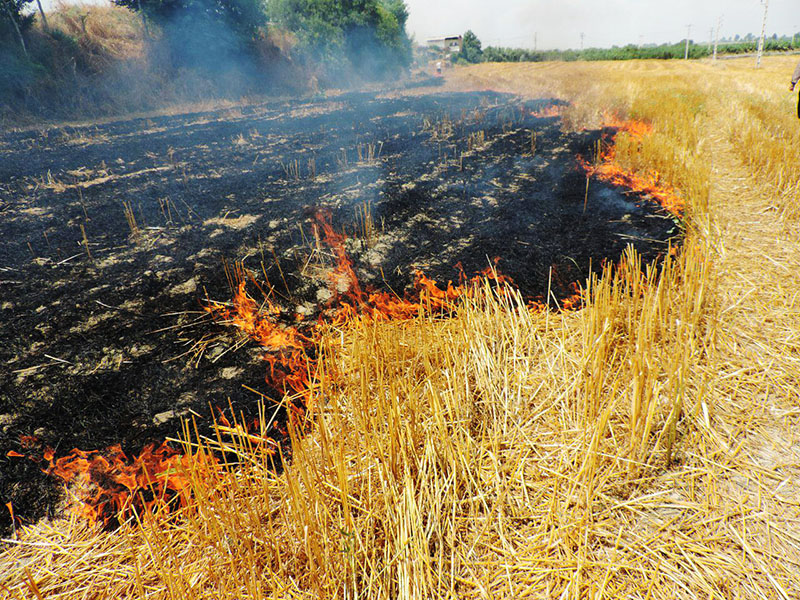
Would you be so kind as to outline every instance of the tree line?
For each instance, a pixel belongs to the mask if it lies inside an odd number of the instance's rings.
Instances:
[[[160,54],[158,59],[183,66],[211,71],[228,67],[232,59],[247,59],[274,28],[294,41],[288,52],[292,61],[303,64],[315,64],[330,71],[332,76],[348,73],[367,79],[393,76],[410,64],[412,57],[411,42],[406,32],[407,8],[403,0],[112,0],[115,4],[140,14],[145,28],[156,30],[170,52]],[[37,58],[29,50],[27,43],[35,17],[38,0],[0,0],[0,54],[14,53],[20,58],[35,63]],[[43,20],[44,14],[39,3],[38,8]]]
[[[463,50],[452,58],[457,62],[471,63],[486,62],[516,62],[625,60],[640,59],[684,59],[686,50],[686,40],[675,44],[615,46],[611,48],[590,48],[582,50],[535,50],[490,46],[483,48],[481,42],[472,31],[467,31],[463,37]],[[766,39],[764,47],[766,51],[788,51],[800,49],[800,32],[794,36],[779,37],[776,35]],[[717,50],[721,54],[741,54],[752,53],[757,50],[758,40],[751,37],[742,41],[720,43]],[[689,41],[689,57],[694,59],[707,57],[713,54],[713,47],[708,44],[699,44]]]

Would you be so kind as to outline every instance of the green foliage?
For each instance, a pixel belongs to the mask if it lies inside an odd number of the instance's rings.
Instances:
[[[0,108],[5,104],[23,99],[26,87],[37,77],[37,65],[31,61],[24,43],[24,32],[29,29],[34,20],[32,14],[25,14],[27,6],[32,0],[0,0]]]
[[[560,50],[538,51],[515,48],[488,47],[483,51],[482,60],[489,62],[522,62],[567,61],[583,60],[588,61],[646,59],[683,59],[685,55],[685,41],[675,44],[653,45],[640,46],[630,45],[622,47],[615,46],[607,49],[591,48],[579,51],[573,50]],[[719,54],[743,54],[757,52],[758,39],[748,33],[741,43],[728,42],[719,44],[718,50]],[[765,51],[774,52],[787,51],[800,48],[800,34],[793,41],[793,37],[771,38],[765,40]],[[710,56],[714,51],[707,46],[690,43],[689,50],[689,57],[695,59]]]
[[[484,59],[482,45],[480,41],[474,33],[469,29],[463,36],[462,45],[462,49],[457,58],[459,62],[463,61],[469,63],[475,63],[482,62]]]
[[[253,79],[254,71],[252,59],[255,53],[256,41],[266,24],[267,19],[262,0],[112,0],[116,5],[143,12],[148,19],[160,26],[163,35],[158,43],[161,47],[159,60],[176,70],[185,68],[208,75],[221,82],[223,78],[235,72],[241,73],[242,77]]]
[[[22,97],[26,86],[33,82],[42,69],[32,63],[19,52],[6,50],[0,45],[0,103],[6,103],[11,101],[12,97],[18,95]]]
[[[411,63],[411,44],[405,29],[409,13],[403,0],[273,0],[267,5],[270,18],[297,36],[299,43],[295,50],[299,57],[323,64],[333,77],[344,76],[354,71],[363,78],[371,78],[391,76]]]
[[[60,52],[64,53],[65,52],[72,56],[76,56],[80,53],[81,49],[77,39],[68,33],[60,29],[53,29],[48,32],[50,37],[53,39]]]
[[[224,24],[241,36],[252,36],[266,21],[266,15],[261,0],[113,0],[115,4],[136,11],[140,10],[153,20],[162,24],[184,20],[189,16],[194,20],[213,22]]]
[[[16,25],[22,33],[33,23],[34,18],[31,11],[27,10],[28,6],[33,0],[0,0],[0,46],[14,44],[18,44],[18,37]]]

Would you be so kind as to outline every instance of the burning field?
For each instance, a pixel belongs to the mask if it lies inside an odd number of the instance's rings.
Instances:
[[[239,109],[11,133],[0,138],[2,211],[2,376],[0,497],[9,509],[2,517],[4,530],[60,513],[67,506],[110,527],[163,496],[185,504],[180,477],[163,476],[187,459],[179,445],[164,442],[181,434],[181,420],[191,418],[204,436],[215,422],[226,428],[239,421],[279,460],[291,420],[313,408],[314,368],[321,330],[365,319],[379,321],[446,317],[486,285],[499,293],[519,294],[531,310],[569,310],[582,305],[579,285],[618,260],[629,245],[646,261],[663,258],[681,235],[682,200],[656,173],[646,177],[626,172],[614,162],[615,135],[634,141],[649,132],[648,124],[609,117],[604,129],[565,131],[560,120],[563,102],[472,92],[381,98],[354,93],[316,102],[243,107]]]
[[[5,134],[0,138],[1,484],[4,535],[0,566],[0,596],[15,598],[443,598],[780,598],[799,598],[800,415],[798,411],[800,280],[798,127],[784,81],[795,60],[768,56],[759,72],[745,61],[478,65],[449,72],[442,87],[391,97],[352,93],[325,99]]]

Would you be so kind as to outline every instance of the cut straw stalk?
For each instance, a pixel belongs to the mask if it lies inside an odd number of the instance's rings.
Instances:
[[[80,228],[82,235],[82,239],[84,248],[88,258],[92,262],[93,258],[90,251],[88,239],[85,228],[83,223],[81,223]]]

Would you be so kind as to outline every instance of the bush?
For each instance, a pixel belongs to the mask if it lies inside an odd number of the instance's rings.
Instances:
[[[273,0],[269,6],[269,16],[298,38],[298,43],[294,50],[294,55],[304,61],[318,63],[326,75],[332,80],[352,79],[379,79],[393,76],[410,64],[412,56],[410,40],[405,30],[408,12],[403,0],[346,0],[335,2],[328,0]]]
[[[14,100],[21,101],[24,95],[24,90],[45,70],[33,64],[21,51],[13,49],[5,49],[0,46],[0,103],[9,103]]]
[[[22,20],[27,51],[23,51],[13,20],[0,18],[0,120],[20,122],[45,117],[59,119],[147,110],[171,104],[219,98],[236,99],[253,94],[303,92],[316,88],[318,81],[339,83],[392,76],[406,68],[411,60],[411,44],[405,30],[408,13],[403,0],[272,0],[275,22],[267,24],[267,14],[261,0],[143,0],[141,14],[122,7],[139,5],[139,0],[118,0],[115,6],[64,6],[48,14],[49,30],[33,25],[31,15]],[[0,0],[2,10],[11,1],[16,11],[30,0]]]
[[[681,43],[643,46],[629,45],[604,49],[594,48],[579,51],[571,50],[534,51],[516,48],[486,47],[482,53],[482,60],[489,62],[516,62],[567,61],[584,60],[588,61],[646,59],[684,59],[686,46],[684,39]],[[739,54],[756,52],[758,41],[753,40],[746,43],[720,43],[718,50],[719,54]],[[790,37],[770,38],[765,41],[765,51],[787,51],[800,47],[800,40],[795,41]],[[701,45],[690,43],[689,50],[689,57],[694,59],[706,57],[713,53],[706,44]]]

